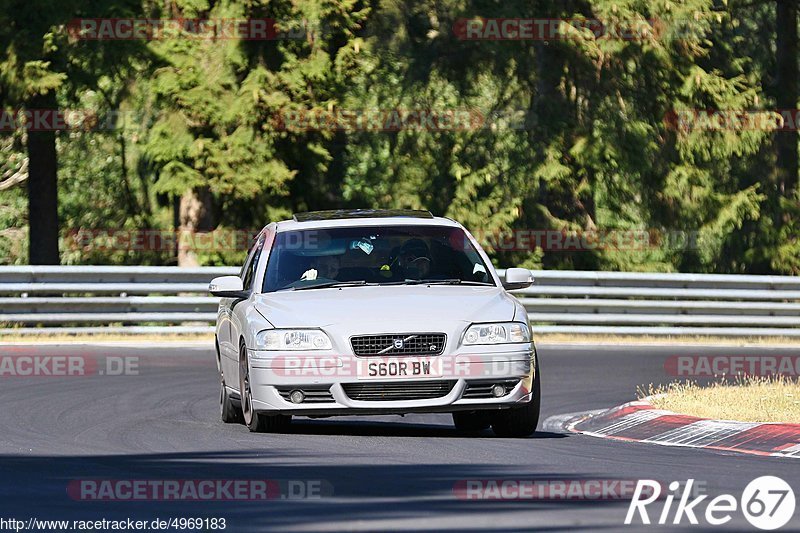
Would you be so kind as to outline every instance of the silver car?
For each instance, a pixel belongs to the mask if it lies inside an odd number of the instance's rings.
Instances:
[[[499,436],[528,436],[536,430],[540,406],[540,381],[537,356],[524,307],[505,290],[528,287],[532,282],[530,270],[510,268],[501,281],[483,249],[460,223],[422,211],[400,210],[345,210],[302,213],[290,220],[269,224],[258,234],[239,275],[215,278],[208,289],[220,299],[216,329],[217,360],[221,381],[221,415],[223,422],[242,422],[253,432],[284,431],[294,415],[314,417],[369,414],[451,413],[457,429],[471,432],[491,428]]]

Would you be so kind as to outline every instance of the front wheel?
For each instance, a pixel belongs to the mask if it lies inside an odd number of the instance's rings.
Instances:
[[[218,344],[215,342],[217,357],[217,365],[220,378],[220,418],[225,423],[240,423],[242,420],[242,413],[240,408],[233,404],[231,396],[226,386],[224,373],[222,367],[221,356]]]
[[[540,414],[541,394],[540,384],[541,378],[538,366],[538,358],[535,363],[535,377],[533,387],[533,392],[531,401],[520,407],[516,407],[496,413],[492,421],[492,429],[496,436],[501,437],[526,437],[534,433],[537,427]]]
[[[497,413],[492,423],[492,429],[496,436],[501,437],[526,437],[534,433],[537,428],[540,410],[539,398],[534,395],[534,399],[524,406],[513,408]]]
[[[253,406],[248,357],[246,348],[243,341],[240,346],[239,371],[240,392],[243,418],[245,424],[251,432],[279,432],[288,429],[291,422],[291,416],[281,415],[268,415],[255,411]]]

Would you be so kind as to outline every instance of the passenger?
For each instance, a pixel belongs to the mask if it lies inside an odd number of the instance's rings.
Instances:
[[[304,272],[300,279],[303,281],[315,280],[319,278],[334,280],[336,280],[339,272],[340,264],[339,256],[333,255],[315,257],[313,268],[310,269]]]

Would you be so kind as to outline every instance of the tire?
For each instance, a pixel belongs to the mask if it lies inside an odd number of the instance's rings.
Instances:
[[[243,419],[242,411],[233,404],[223,378],[221,382],[220,403],[220,414],[222,422],[227,423],[241,423]]]
[[[254,410],[252,403],[252,393],[250,385],[249,372],[249,363],[246,348],[243,341],[240,345],[239,370],[239,380],[243,422],[251,432],[263,433],[266,432],[278,432],[285,431],[289,427],[291,420],[291,416],[281,415],[268,415]]]
[[[468,432],[475,432],[484,430],[489,428],[491,422],[490,417],[487,413],[480,411],[460,411],[451,413],[456,430]]]
[[[242,414],[241,409],[235,406],[232,401],[227,389],[221,363],[221,355],[219,349],[218,343],[215,342],[217,357],[217,365],[220,378],[220,417],[223,423],[242,423]]]
[[[492,429],[496,436],[501,437],[519,438],[529,436],[534,433],[537,427],[540,413],[541,395],[540,383],[541,379],[537,357],[535,361],[535,378],[533,388],[532,400],[524,406],[513,408],[496,413],[492,421]]]

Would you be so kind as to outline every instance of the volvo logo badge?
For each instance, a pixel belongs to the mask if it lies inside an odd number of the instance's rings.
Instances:
[[[398,349],[403,349],[404,345],[404,343],[403,339],[394,339],[393,344],[394,348],[400,350]]]

